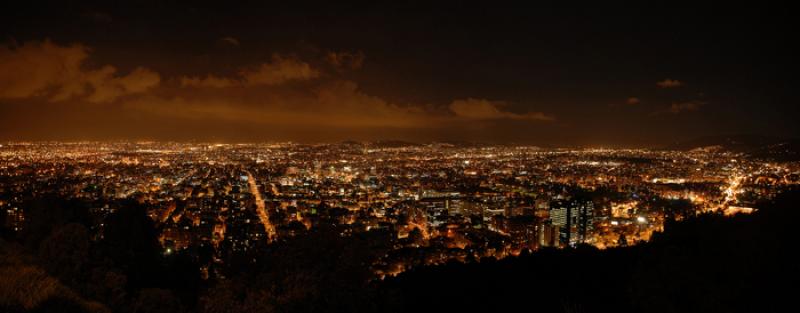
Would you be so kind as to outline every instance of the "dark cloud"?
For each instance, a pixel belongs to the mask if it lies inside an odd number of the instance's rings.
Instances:
[[[213,75],[208,75],[204,77],[189,77],[185,76],[180,78],[181,86],[186,87],[218,88],[225,88],[235,86],[242,85],[242,82],[238,80],[229,78],[215,76]]]
[[[684,102],[672,103],[668,111],[673,114],[677,114],[691,111],[695,111],[701,108],[705,103],[700,101],[687,101],[689,102]]]
[[[263,63],[256,67],[242,70],[240,74],[245,85],[276,85],[291,81],[300,81],[313,79],[320,76],[320,72],[307,63],[296,58],[292,57],[283,57],[277,54],[274,54],[271,62]]]
[[[199,87],[222,88],[237,86],[280,85],[281,84],[294,81],[304,81],[314,79],[320,77],[320,72],[309,64],[294,57],[284,57],[274,53],[271,61],[248,67],[241,69],[235,77],[221,77],[210,74],[203,77],[195,77],[183,76],[180,80],[182,86],[189,87]]]
[[[365,58],[364,52],[347,52],[343,51],[341,52],[328,52],[326,56],[326,60],[337,69],[348,69],[353,70],[360,69],[363,65]]]
[[[456,116],[460,118],[481,120],[494,119],[528,120],[541,121],[550,121],[555,120],[555,117],[539,112],[513,113],[502,109],[505,103],[497,101],[492,101],[484,99],[476,99],[470,98],[466,99],[453,101],[448,107]]]
[[[668,108],[661,110],[655,111],[650,114],[652,116],[656,116],[666,114],[670,114],[675,115],[690,112],[697,111],[707,104],[706,102],[697,100],[691,100],[693,101],[677,102],[672,102]]]
[[[684,84],[680,81],[667,78],[663,80],[656,83],[657,86],[661,88],[675,88],[680,87]]]
[[[236,47],[240,46],[240,43],[238,39],[234,37],[228,36],[218,39],[221,44],[231,46]]]

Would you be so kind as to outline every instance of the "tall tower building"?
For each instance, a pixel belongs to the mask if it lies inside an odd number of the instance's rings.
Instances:
[[[551,224],[559,229],[559,240],[562,245],[574,246],[580,243],[584,243],[588,241],[593,230],[594,216],[594,209],[593,202],[589,200],[572,199],[568,200],[562,200],[554,202],[550,205],[550,220]]]

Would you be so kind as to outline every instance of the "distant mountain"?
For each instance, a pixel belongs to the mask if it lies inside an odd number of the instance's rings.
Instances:
[[[371,146],[381,148],[391,148],[412,147],[421,146],[420,144],[406,141],[398,140],[379,140],[381,141],[376,141],[371,143]]]
[[[739,153],[744,153],[754,157],[765,158],[783,161],[800,160],[800,139],[747,134],[741,134],[739,135],[728,135],[700,137],[692,140],[677,143],[664,147],[664,150],[693,151],[727,151]]]
[[[363,146],[363,143],[356,141],[350,140],[346,140],[348,141],[343,141],[339,143],[340,145],[357,146]]]
[[[800,161],[800,139],[794,139],[764,146],[753,150],[748,153],[752,156],[761,158],[772,159],[782,161]]]
[[[429,143],[430,146],[457,147],[460,148],[467,148],[484,147],[489,145],[485,143],[468,141],[448,140],[450,141],[438,141]]]
[[[445,141],[433,141],[421,143],[401,140],[387,140],[365,141],[346,140],[338,143],[339,145],[348,146],[360,146],[362,147],[367,146],[375,148],[390,148],[413,147],[429,146],[430,147],[448,147],[469,148],[493,146],[512,146],[509,144],[491,144],[482,142],[464,141],[453,140]]]

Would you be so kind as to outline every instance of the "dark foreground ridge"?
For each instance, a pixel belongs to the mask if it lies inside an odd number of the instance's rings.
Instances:
[[[405,311],[451,312],[525,310],[531,312],[777,312],[785,310],[790,303],[800,264],[791,258],[791,233],[799,216],[800,194],[796,191],[785,194],[756,214],[727,217],[716,215],[704,215],[666,225],[665,232],[657,235],[650,242],[632,247],[603,250],[588,247],[566,250],[545,250],[521,257],[467,265],[457,264],[411,271],[386,283],[385,289],[399,290]]]
[[[791,238],[800,215],[800,192],[791,190],[751,215],[704,215],[665,225],[665,232],[655,235],[650,242],[631,247],[600,250],[590,247],[562,250],[543,250],[497,261],[488,259],[413,269],[394,278],[370,282],[366,264],[376,257],[374,243],[380,241],[367,236],[339,237],[331,230],[321,229],[272,246],[261,254],[258,267],[243,266],[224,280],[203,282],[193,260],[180,254],[167,256],[160,254],[152,224],[133,202],[107,220],[105,238],[90,241],[80,205],[43,199],[40,206],[52,209],[30,226],[31,231],[18,238],[7,237],[0,242],[0,312],[481,312],[523,311],[532,312],[784,312],[791,306],[800,265],[793,256]]]

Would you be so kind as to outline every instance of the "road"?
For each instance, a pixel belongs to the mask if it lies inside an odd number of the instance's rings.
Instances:
[[[248,178],[248,183],[250,191],[254,196],[255,198],[257,209],[257,214],[260,220],[264,227],[266,233],[270,241],[276,237],[276,232],[274,227],[269,220],[269,216],[264,203],[262,196],[255,179],[253,175],[249,171],[245,170],[245,172]]]

